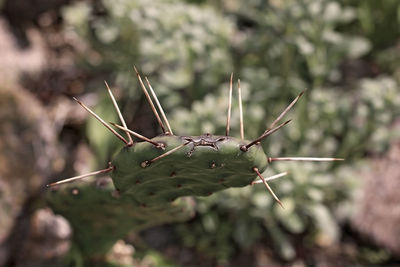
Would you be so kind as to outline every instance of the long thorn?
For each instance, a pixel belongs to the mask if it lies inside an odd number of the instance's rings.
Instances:
[[[310,157],[281,157],[273,158],[269,157],[268,160],[268,162],[277,161],[342,161],[345,159],[341,158],[328,158]]]
[[[57,182],[51,183],[46,185],[46,187],[51,187],[57,185],[66,183],[74,181],[80,179],[100,174],[107,173],[113,170],[114,168],[113,166],[109,166],[111,167],[105,169],[89,173],[82,175],[77,176],[62,180]]]
[[[279,125],[273,129],[270,130],[265,132],[258,138],[246,145],[242,145],[240,148],[241,150],[245,152],[246,151],[252,146],[257,143],[261,141],[268,136],[272,134],[290,122],[292,120],[289,120]]]
[[[80,101],[74,97],[72,98],[79,104],[92,115],[99,121],[108,129],[121,140],[126,144],[129,145],[128,141],[118,133],[109,125],[99,116],[90,109],[84,104]]]
[[[232,87],[233,77],[233,73],[231,73],[230,80],[229,92],[228,107],[227,119],[226,126],[226,136],[229,136],[230,126],[231,113],[232,97]]]
[[[120,110],[113,94],[107,82],[105,80],[104,82],[107,88],[109,94],[112,100],[114,106],[116,110],[122,124],[126,129],[127,127],[126,123],[125,121]],[[133,141],[131,136],[128,131],[125,131],[126,134],[129,140],[128,146],[133,144]]]
[[[254,167],[253,169],[256,173],[258,176],[262,181],[268,190],[274,198],[279,204],[284,210],[284,207],[282,203],[279,199],[275,194],[266,181],[262,176],[258,169],[259,168]]]
[[[243,117],[242,100],[241,92],[240,79],[238,79],[238,97],[239,105],[240,123],[240,134],[241,140],[244,140],[244,130]]]
[[[304,91],[302,91],[286,108],[273,122],[264,133],[265,133],[271,130],[282,118],[296,103],[299,99],[304,93]]]
[[[287,172],[282,172],[284,173],[280,173],[269,177],[263,178],[266,180],[264,181],[269,181],[277,179],[284,176],[288,174]],[[257,180],[255,181],[254,181],[250,184],[256,184],[263,183],[262,180]]]
[[[158,107],[160,111],[164,121],[165,122],[168,129],[169,134],[173,135],[173,133],[168,120],[160,103],[149,81],[147,77],[145,77],[146,82],[154,99],[155,100]]]
[[[134,69],[136,73],[142,89],[148,101],[159,124],[162,129],[163,133],[165,133],[166,132],[163,124],[159,115],[157,111],[145,86],[138,71],[134,65]]]
[[[147,160],[141,163],[141,165],[143,168],[147,167],[154,162],[171,154],[183,147],[189,144],[190,142],[188,141],[168,151],[161,155],[150,160]]]
[[[136,137],[143,140],[148,142],[158,147],[163,147],[163,145],[162,143],[158,143],[148,138],[133,131],[125,127],[123,127],[117,124],[111,122],[109,123],[116,127],[122,130],[126,131],[130,133]]]

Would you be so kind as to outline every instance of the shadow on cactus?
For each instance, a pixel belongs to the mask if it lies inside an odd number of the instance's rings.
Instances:
[[[107,123],[79,100],[75,100],[126,145],[118,153],[111,161],[108,168],[56,182],[48,185],[51,187],[91,176],[102,174],[110,174],[112,181],[105,179],[97,180],[96,186],[83,182],[74,187],[70,186],[49,192],[49,202],[54,210],[69,219],[75,231],[74,238],[75,244],[83,254],[95,258],[106,253],[113,244],[132,230],[139,230],[162,223],[183,221],[193,216],[193,204],[187,196],[207,196],[218,191],[234,187],[243,187],[255,183],[263,183],[280,206],[284,207],[267,182],[283,176],[287,173],[282,173],[265,178],[261,175],[270,163],[276,161],[330,161],[341,160],[336,158],[293,157],[268,157],[262,149],[260,142],[286,125],[290,120],[280,123],[285,114],[289,111],[303,94],[298,95],[290,104],[272,123],[261,136],[251,141],[245,140],[242,111],[240,79],[237,86],[240,118],[240,138],[230,137],[230,129],[232,94],[232,74],[230,80],[226,129],[226,135],[216,136],[208,133],[198,136],[179,136],[174,134],[165,114],[149,81],[145,79],[148,88],[135,68],[142,89],[164,134],[151,139],[128,129],[109,86],[105,83],[122,125]],[[126,137],[118,133],[111,125],[125,132]],[[143,142],[135,142],[132,137],[137,138]],[[89,206],[91,212],[86,212]]]

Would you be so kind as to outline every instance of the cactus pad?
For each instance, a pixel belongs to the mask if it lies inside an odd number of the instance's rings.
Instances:
[[[132,229],[137,230],[163,223],[181,221],[189,218],[193,213],[193,203],[183,196],[206,196],[221,190],[234,187],[243,187],[253,183],[257,175],[278,203],[282,204],[261,174],[270,162],[278,160],[338,160],[331,158],[271,158],[266,155],[260,145],[262,140],[286,125],[289,121],[276,125],[302,95],[301,92],[260,137],[252,141],[245,141],[244,136],[240,83],[238,87],[240,118],[240,140],[229,135],[232,94],[232,75],[230,84],[226,136],[218,136],[207,134],[199,136],[180,136],[174,135],[162,108],[148,80],[146,81],[152,97],[148,92],[138,72],[138,79],[149,103],[164,134],[150,139],[128,129],[110,89],[106,83],[108,90],[123,126],[112,124],[124,131],[128,138],[126,139],[79,100],[74,99],[117,137],[126,144],[110,163],[110,168],[60,181],[49,185],[52,186],[94,175],[108,173],[112,179],[112,183],[101,186],[90,183],[81,183],[76,187],[67,186],[49,193],[49,202],[54,211],[63,215],[70,221],[74,229],[75,244],[86,255],[102,255],[112,246],[115,241],[123,237]],[[131,135],[145,141],[134,143]],[[152,96],[157,106],[153,103]],[[283,176],[283,173],[275,176]]]
[[[193,201],[189,198],[179,198],[173,202],[161,203],[152,207],[145,207],[139,204],[129,196],[125,195],[117,196],[113,196],[114,188],[110,179],[103,178],[96,183],[84,182],[74,185],[65,186],[60,190],[51,190],[47,196],[49,204],[55,212],[61,214],[68,219],[74,230],[74,246],[78,247],[79,251],[86,255],[96,256],[105,254],[118,239],[122,238],[128,234],[130,230],[135,229],[136,231],[160,224],[172,222],[184,221],[192,217],[194,210]]]
[[[228,136],[214,136],[209,134],[195,137],[167,136],[155,137],[154,142],[165,144],[165,150],[156,147],[150,143],[142,142],[122,149],[111,163],[115,168],[111,174],[116,188],[123,194],[129,195],[139,203],[146,205],[173,201],[178,197],[187,195],[194,196],[207,196],[214,192],[233,187],[241,187],[249,185],[255,179],[255,174],[252,168],[256,166],[263,172],[266,168],[268,160],[260,145],[252,147],[245,153],[238,148],[246,142]],[[149,160],[164,154],[181,145],[174,153],[149,164]]]

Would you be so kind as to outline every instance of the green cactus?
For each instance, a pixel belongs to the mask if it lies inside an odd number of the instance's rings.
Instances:
[[[109,164],[106,169],[60,181],[49,185],[52,186],[95,175],[107,173],[111,176],[113,184],[99,181],[97,187],[90,183],[82,183],[77,187],[66,186],[62,190],[50,192],[48,198],[53,210],[69,219],[75,231],[74,241],[81,252],[94,258],[103,255],[118,239],[122,238],[132,229],[136,230],[162,223],[180,221],[190,218],[193,213],[192,206],[184,196],[206,196],[221,190],[234,187],[243,187],[255,182],[257,175],[278,203],[283,206],[268,184],[268,178],[262,177],[261,173],[265,171],[269,162],[285,160],[310,160],[325,161],[338,160],[334,158],[277,158],[267,157],[260,144],[262,140],[287,124],[289,121],[276,125],[298,100],[302,94],[295,98],[292,102],[259,138],[248,142],[244,137],[243,116],[240,114],[240,139],[229,136],[232,98],[232,75],[230,83],[226,136],[216,136],[209,134],[198,136],[180,136],[174,135],[161,106],[148,80],[147,85],[152,95],[152,99],[138,72],[137,74],[142,88],[163,131],[163,135],[150,139],[128,129],[110,89],[106,84],[112,100],[123,125],[111,124],[124,131],[127,136],[127,140],[79,100],[75,100],[120,139],[126,144]],[[240,80],[238,86],[239,110],[242,115]],[[145,141],[133,143],[131,135]],[[158,113],[157,108],[161,114],[162,120]],[[91,212],[85,212],[89,207]],[[157,106],[153,105],[153,99]]]
[[[245,142],[235,138],[223,136],[214,136],[208,134],[198,137],[163,136],[151,139],[166,146],[165,150],[155,148],[151,143],[139,143],[132,147],[127,147],[120,152],[112,162],[115,169],[111,174],[115,186],[123,194],[129,195],[139,203],[157,203],[168,202],[178,197],[187,195],[206,196],[214,192],[233,187],[241,187],[249,185],[254,179],[255,174],[252,168],[256,166],[263,172],[266,168],[268,160],[260,146],[253,147],[245,153],[238,148]],[[153,162],[147,160],[165,155],[171,151],[175,152],[169,156]],[[179,149],[174,151],[174,147]]]
[[[109,179],[101,179],[97,184],[90,183],[81,183],[77,186],[67,186],[62,188],[62,190],[52,190],[47,196],[49,204],[55,212],[61,214],[69,220],[74,230],[74,244],[82,254],[94,258],[98,257],[106,253],[118,239],[122,238],[128,234],[130,230],[135,229],[136,231],[164,223],[184,221],[192,217],[193,211],[192,201],[187,198],[180,198],[173,202],[164,202],[152,207],[145,207],[133,199],[129,196],[123,195],[119,196],[113,193],[115,190]]]

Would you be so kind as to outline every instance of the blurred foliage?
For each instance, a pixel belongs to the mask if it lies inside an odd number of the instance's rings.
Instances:
[[[399,65],[400,59],[400,41],[397,41],[397,44],[384,50],[379,52],[376,56],[377,61],[388,73],[392,73],[394,78],[397,82],[397,84],[400,84],[400,63]]]
[[[230,21],[213,9],[207,6],[201,7],[187,4],[180,1],[166,1],[120,0],[116,1],[104,0],[91,6],[83,1],[64,9],[64,17],[69,28],[87,40],[96,53],[87,54],[82,58],[84,63],[98,71],[111,73],[118,86],[126,89],[135,87],[137,83],[136,76],[132,70],[133,65],[137,65],[149,78],[154,84],[158,94],[167,110],[203,97],[205,93],[210,91],[224,79],[231,70],[231,60],[229,52],[229,39],[233,26]],[[183,91],[184,97],[178,92]]]
[[[177,265],[171,262],[167,259],[161,254],[154,250],[148,249],[145,251],[140,251],[137,253],[135,253],[135,257],[136,259],[140,259],[140,264],[137,264],[144,267],[177,267]]]
[[[335,212],[349,200],[357,184],[356,165],[360,158],[384,152],[392,139],[399,137],[392,125],[400,113],[398,42],[400,25],[400,2],[396,0],[382,1],[323,0],[217,1],[152,1],[104,0],[91,4],[79,2],[63,10],[68,32],[85,40],[87,45],[82,54],[81,63],[90,70],[109,77],[128,94],[121,100],[125,113],[136,113],[140,97],[135,76],[131,70],[134,63],[149,77],[171,119],[172,129],[182,135],[197,135],[207,132],[224,135],[228,97],[228,76],[233,69],[242,80],[246,139],[252,139],[261,134],[270,123],[300,91],[307,89],[306,94],[289,115],[294,119],[289,125],[263,142],[264,150],[272,156],[333,156],[346,158],[346,162],[338,164],[274,164],[266,174],[289,170],[291,175],[273,183],[273,187],[286,206],[285,210],[279,209],[260,185],[242,189],[225,191],[206,198],[198,199],[198,217],[189,224],[182,224],[177,227],[185,244],[199,249],[220,260],[228,260],[238,248],[248,248],[261,241],[270,240],[282,258],[289,260],[296,257],[296,245],[300,240],[310,245],[325,245],[337,242],[341,234]],[[233,100],[232,133],[238,135],[238,103]],[[106,145],[101,133],[87,136],[97,149]],[[347,81],[347,70],[343,65],[349,62],[362,62],[352,70],[356,75]],[[107,110],[112,104],[99,102],[98,110]],[[88,133],[97,132],[96,126],[89,125]],[[363,69],[375,69],[375,77]]]
[[[400,3],[396,0],[379,1],[369,0],[362,1],[352,0],[340,0],[340,2],[353,6],[357,13],[356,22],[344,30],[361,34],[366,37],[372,42],[374,50],[377,51],[392,46],[400,34]]]
[[[349,197],[349,191],[357,185],[352,177],[353,171],[346,167],[340,168],[335,175],[327,172],[328,165],[322,166],[316,163],[294,163],[290,164],[274,164],[273,171],[268,170],[263,174],[267,176],[275,172],[289,171],[289,175],[280,181],[274,181],[270,183],[277,194],[281,196],[285,209],[280,208],[272,198],[268,197],[262,184],[257,184],[246,188],[230,189],[206,198],[200,199],[197,207],[199,219],[189,224],[182,224],[177,226],[185,245],[196,248],[221,260],[228,260],[232,255],[235,248],[248,249],[258,242],[272,241],[271,245],[285,259],[291,259],[295,256],[295,244],[299,245],[297,239],[306,234],[313,241],[307,246],[311,246],[315,243],[324,246],[337,241],[340,236],[339,228],[333,214],[332,203],[339,203],[343,205]]]
[[[244,38],[239,51],[243,53],[243,57],[238,63],[243,70],[241,73],[243,80],[252,81],[252,88],[261,89],[259,84],[269,84],[266,95],[262,98],[265,104],[272,98],[287,98],[287,94],[282,94],[281,89],[290,92],[295,92],[301,88],[317,87],[328,81],[333,82],[340,77],[335,68],[343,58],[356,58],[366,53],[370,48],[369,40],[353,35],[347,35],[336,30],[337,26],[352,22],[355,17],[354,9],[342,6],[335,1],[295,1],[290,1],[271,1],[271,3],[254,1],[254,5],[239,6],[234,12],[248,24],[254,24],[253,28],[247,30],[248,37]]]

